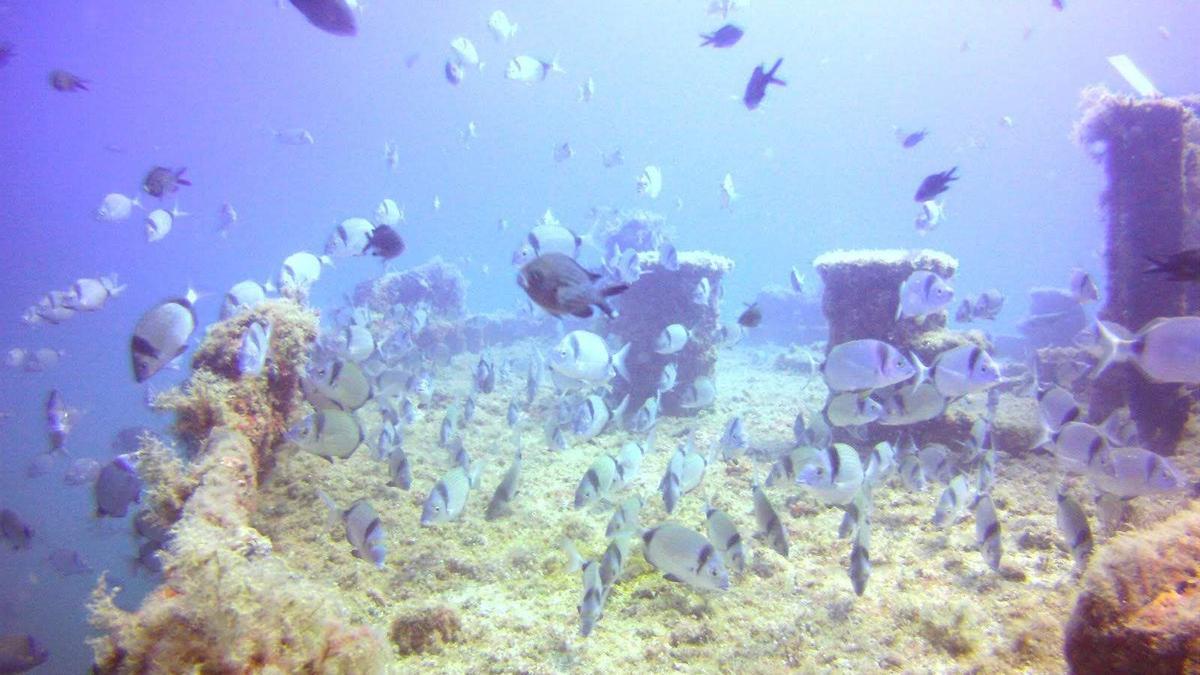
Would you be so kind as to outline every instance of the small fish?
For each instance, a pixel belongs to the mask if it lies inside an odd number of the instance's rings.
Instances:
[[[574,156],[574,151],[571,147],[569,142],[564,142],[554,147],[553,158],[556,163],[560,163],[568,160]]]
[[[677,323],[669,325],[662,330],[656,338],[653,347],[655,353],[662,355],[669,355],[674,354],[682,350],[689,340],[690,332],[682,325]]]
[[[606,595],[601,577],[601,565],[595,561],[588,561],[582,565],[583,583],[583,596],[577,608],[580,616],[580,635],[584,637],[589,635],[602,615]]]
[[[620,420],[623,416],[628,405],[629,398],[628,393],[616,408],[610,408],[601,396],[593,394],[585,398],[579,407],[574,417],[572,429],[577,435],[585,439],[594,437],[602,433],[612,419]]]
[[[185,351],[189,340],[196,328],[197,321],[191,302],[186,299],[176,299],[160,303],[143,314],[134,329],[131,341],[131,355],[133,371],[136,382],[141,383],[147,380]]]
[[[988,566],[994,570],[999,570],[1001,556],[1002,552],[1001,547],[1000,527],[992,500],[989,495],[985,494],[980,497],[975,506],[975,520],[976,542]]]
[[[672,512],[682,496],[692,491],[701,484],[707,465],[707,460],[702,454],[689,450],[690,440],[688,446],[680,447],[671,458],[659,486],[664,499],[664,504],[668,513]]]
[[[789,277],[790,286],[795,293],[802,295],[804,294],[804,289],[805,275],[800,273],[794,265],[790,270]]]
[[[627,428],[634,433],[646,433],[652,430],[656,424],[660,401],[660,395],[646,398],[643,403],[634,414],[628,423]]]
[[[495,10],[490,14],[487,24],[489,29],[497,41],[506,42],[518,31],[518,24],[511,22],[505,13],[501,10]]]
[[[602,455],[596,459],[585,473],[576,489],[574,499],[574,508],[579,509],[584,508],[607,496],[615,487],[623,485],[624,481],[621,464],[612,455]]]
[[[755,480],[752,486],[754,511],[760,534],[765,537],[772,549],[785,558],[788,556],[789,545],[786,529],[762,487]]]
[[[745,328],[754,328],[760,325],[763,317],[757,302],[748,305],[738,318],[736,323]]]
[[[944,202],[938,202],[932,199],[921,201],[921,209],[914,221],[914,226],[918,234],[922,236],[935,229],[945,217],[945,207]]]
[[[917,455],[910,454],[904,457],[901,461],[899,469],[902,480],[906,486],[911,490],[919,492],[924,491],[927,484],[922,463]]]
[[[352,455],[365,439],[364,432],[360,423],[352,413],[335,409],[326,409],[315,412],[292,426],[284,435],[284,439],[302,450],[330,460],[334,458],[346,459]]]
[[[160,199],[167,195],[177,192],[180,186],[191,186],[191,182],[183,177],[186,168],[175,169],[159,166],[155,166],[148,172],[143,181],[143,188],[145,192]]]
[[[137,197],[132,198],[119,193],[109,193],[103,199],[100,205],[95,212],[95,220],[112,223],[124,221],[131,216],[133,207],[141,208],[141,204]]]
[[[347,37],[356,35],[357,31],[356,17],[354,10],[358,5],[357,0],[290,0],[291,4],[297,8],[313,26],[330,34]]]
[[[640,512],[644,504],[643,498],[637,496],[633,496],[624,500],[618,505],[606,526],[605,536],[610,538],[626,532],[635,532],[640,530]]]
[[[965,475],[959,474],[954,477],[943,491],[938,501],[932,521],[933,525],[940,528],[956,523],[963,515],[970,502],[969,487]]]
[[[949,189],[949,183],[958,179],[955,173],[958,167],[954,167],[949,170],[939,173],[932,174],[924,178],[914,195],[914,201],[921,203],[929,201],[941,194],[945,192]]]
[[[440,447],[447,448],[452,448],[455,440],[458,436],[457,422],[458,418],[458,412],[456,408],[452,407],[446,411],[439,429],[439,436],[438,443]]]
[[[56,548],[47,556],[46,560],[62,577],[92,573],[93,569],[76,550],[64,548]]]
[[[278,142],[284,145],[300,146],[305,145],[313,145],[315,142],[313,135],[307,129],[299,128],[291,128],[282,130],[273,130],[273,135]]]
[[[1077,570],[1084,568],[1092,552],[1093,546],[1093,539],[1087,517],[1079,504],[1060,488],[1057,497],[1057,509],[1056,520],[1059,531],[1075,561]]]
[[[874,445],[864,468],[864,482],[868,487],[873,488],[884,484],[897,469],[897,464],[893,445],[885,440]]]
[[[559,64],[557,56],[550,61],[543,61],[527,55],[521,55],[512,59],[507,66],[505,74],[507,79],[530,84],[544,80],[552,73],[565,73]]]
[[[739,455],[749,447],[750,443],[740,416],[734,416],[726,425],[718,444],[722,452],[723,459],[729,460]]]
[[[614,374],[619,374],[628,381],[628,372],[624,363],[630,349],[628,344],[611,355],[603,338],[592,332],[581,330],[575,330],[564,336],[549,355],[547,364],[553,375],[593,385],[601,385],[611,380]]]
[[[717,550],[737,574],[744,572],[746,564],[746,556],[745,545],[735,523],[725,512],[706,504],[705,509],[707,536]]]
[[[485,518],[490,521],[504,517],[511,513],[511,506],[520,489],[521,477],[522,451],[519,442],[512,463],[494,492],[487,508]]]
[[[655,388],[658,395],[671,391],[676,385],[678,368],[676,362],[669,362],[664,365]]]
[[[748,110],[754,110],[759,107],[766,94],[767,87],[771,84],[786,86],[786,82],[774,76],[782,64],[782,56],[775,63],[769,71],[765,71],[763,65],[756,66],[746,87],[743,97],[743,103]]]
[[[623,165],[624,162],[623,153],[619,147],[614,150],[601,154],[602,165],[606,168],[612,168]]]
[[[871,573],[870,552],[870,537],[871,527],[869,516],[859,526],[852,546],[849,564],[849,574],[855,594],[861,597],[864,592]]]
[[[722,556],[703,535],[675,523],[667,522],[648,530],[642,535],[644,558],[669,580],[686,584],[701,590],[726,590],[729,586],[729,576]]]
[[[793,433],[796,444],[800,446],[809,446],[819,448],[828,447],[832,442],[832,431],[824,417],[820,415],[812,416],[802,407],[798,412],[793,424]]]
[[[669,240],[663,240],[657,248],[659,265],[669,271],[679,271],[680,265],[676,248]]]
[[[60,452],[66,452],[65,446],[66,440],[72,430],[74,413],[71,409],[66,406],[58,389],[52,389],[47,396],[44,408],[51,453]]]
[[[1077,420],[1081,414],[1081,410],[1071,392],[1060,386],[1056,385],[1037,394],[1039,414],[1044,430],[1051,433],[1056,432],[1065,424]],[[1047,442],[1051,439],[1045,435],[1042,440]]]
[[[13,550],[20,550],[29,548],[35,533],[32,527],[13,510],[6,508],[0,510],[0,533]]]
[[[712,33],[699,35],[703,41],[699,46],[711,46],[715,48],[727,48],[733,46],[740,40],[744,33],[743,29],[733,24],[727,24]]]
[[[482,469],[482,465],[466,466],[459,465],[451,469],[437,482],[424,503],[420,520],[421,526],[425,527],[456,520],[461,516],[472,488],[477,487]]]
[[[80,91],[89,91],[89,81],[66,71],[57,69],[51,71],[48,78],[51,85],[56,91],[69,93]]]
[[[844,392],[831,396],[824,412],[829,424],[834,427],[853,427],[868,424],[879,419],[883,413],[883,406],[871,396],[863,396],[854,392]]]
[[[586,103],[591,101],[594,96],[595,90],[595,83],[593,77],[588,77],[586,81],[579,86],[578,101]]]
[[[829,448],[816,454],[815,461],[810,461],[797,470],[795,483],[804,487],[820,500],[828,504],[843,505],[850,503],[861,488],[864,478],[864,471],[857,451],[851,446],[840,443],[833,443]]]
[[[120,518],[126,515],[130,504],[140,501],[142,482],[138,476],[131,457],[124,455],[119,455],[101,469],[94,486],[95,512],[98,517],[107,516]]]
[[[1100,424],[1099,428],[1111,445],[1119,447],[1138,445],[1138,434],[1136,422],[1132,418],[1130,411],[1127,407],[1116,409]]]
[[[250,322],[245,330],[238,353],[237,367],[239,372],[244,376],[256,376],[261,373],[268,359],[272,332],[272,325],[270,321],[263,319]]]
[[[911,273],[900,285],[896,319],[915,318],[919,323],[928,315],[943,310],[954,298],[954,289],[936,273],[925,270],[918,270]]]
[[[218,234],[223,238],[227,238],[234,225],[238,222],[239,216],[233,205],[228,202],[224,202],[221,206],[218,212]]]
[[[696,409],[710,406],[714,403],[716,396],[716,388],[711,378],[706,376],[698,378],[686,386],[680,394],[678,399],[680,408],[688,409]]]
[[[662,189],[662,173],[660,168],[651,164],[645,167],[635,183],[637,194],[643,194],[653,199],[658,197]]]
[[[930,479],[948,484],[954,476],[957,470],[957,463],[949,448],[943,444],[937,443],[931,443],[917,453],[921,463],[924,475]]]
[[[712,292],[710,280],[706,277],[702,277],[693,290],[692,295],[692,302],[698,305],[709,306]]]
[[[446,80],[452,85],[457,86],[463,80],[465,73],[463,66],[454,60],[447,60],[444,67],[444,75]]]
[[[301,384],[307,400],[317,408],[333,408],[349,411],[356,410],[366,404],[374,395],[370,379],[357,363],[344,359],[336,359],[311,368]]]
[[[863,391],[885,387],[908,379],[919,373],[912,362],[892,346],[879,340],[861,339],[839,344],[830,350],[822,369],[825,382],[831,391]]]
[[[510,428],[517,428],[520,424],[522,420],[522,414],[520,408],[515,400],[510,402],[507,410],[506,419],[507,423]]]
[[[607,298],[624,292],[629,286],[621,284],[599,288],[594,284],[600,279],[600,275],[587,271],[572,258],[562,254],[553,252],[540,255],[524,265],[518,275],[518,284],[536,304],[555,316],[568,314],[581,318],[589,318],[593,315],[592,306],[598,307],[609,318],[615,317],[616,313],[608,303]]]
[[[1072,296],[1078,303],[1083,304],[1096,301],[1099,297],[1099,291],[1095,282],[1089,273],[1079,268],[1072,270],[1069,282],[1069,290]]]
[[[881,424],[892,426],[907,425],[936,418],[942,414],[946,407],[946,399],[931,382],[924,382],[920,384],[907,384],[892,391],[881,400],[882,413],[877,421]]]
[[[1166,275],[1166,280],[1174,282],[1200,282],[1200,248],[1193,248],[1184,250],[1164,256],[1144,256],[1152,266],[1142,271],[1146,274],[1161,274]]]
[[[966,344],[945,351],[937,356],[928,372],[929,378],[945,398],[954,399],[989,388],[1000,381],[1000,369],[990,355],[978,346]]]
[[[971,314],[974,319],[994,320],[998,315],[1004,306],[1005,298],[1003,294],[997,289],[989,289],[978,296],[971,308]]]
[[[463,36],[459,36],[451,40],[450,45],[458,60],[461,64],[475,67],[479,70],[483,70],[484,64],[479,58],[478,53],[472,41]]]
[[[926,138],[928,132],[926,128],[921,130],[905,134],[898,132],[897,136],[901,136],[900,141],[903,148],[910,149],[914,147]]]
[[[156,243],[165,238],[170,232],[176,219],[190,214],[180,211],[177,204],[171,211],[161,208],[148,212],[144,224],[147,243]]]
[[[373,563],[377,568],[382,569],[386,558],[385,532],[378,514],[368,501],[364,499],[357,500],[345,511],[340,510],[332,499],[322,491],[318,490],[318,495],[328,508],[331,526],[340,523],[344,526],[346,539],[352,545],[352,554],[356,557]]]
[[[494,391],[496,380],[495,367],[490,355],[485,353],[480,356],[473,374],[473,381],[476,391],[485,394],[489,394]]]
[[[241,312],[252,309],[266,299],[266,289],[259,282],[252,280],[245,280],[233,285],[225,295],[219,316],[222,320],[227,319]]]
[[[800,445],[783,453],[770,469],[765,483],[766,487],[771,487],[782,481],[789,484],[794,483],[798,474],[806,466],[810,464],[818,464],[823,460],[818,456],[825,451],[811,446]]]

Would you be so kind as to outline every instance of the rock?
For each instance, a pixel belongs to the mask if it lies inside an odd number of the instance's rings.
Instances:
[[[401,272],[389,273],[359,284],[354,291],[353,299],[355,305],[364,305],[377,312],[386,313],[395,305],[403,305],[411,308],[423,303],[428,305],[433,315],[455,320],[464,313],[467,282],[460,269],[455,265],[444,261],[438,256],[427,262]]]
[[[390,633],[391,640],[401,655],[421,654],[428,652],[440,652],[445,644],[462,641],[462,625],[457,613],[453,608],[442,607],[427,608],[396,617],[393,621]]]
[[[1067,626],[1064,639],[1064,654],[1072,672],[1171,673],[1196,672],[1200,667],[1200,507],[1193,504],[1190,509],[1146,530],[1118,535],[1095,554],[1084,576],[1083,588]]]

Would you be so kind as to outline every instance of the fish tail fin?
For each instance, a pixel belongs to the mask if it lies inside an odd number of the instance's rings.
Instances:
[[[700,38],[704,41],[698,46],[702,47],[710,45],[714,42],[714,34],[700,34]]]
[[[559,54],[555,54],[551,61],[547,65],[547,72],[552,73],[564,73],[566,72],[561,66],[559,62]]]
[[[579,553],[574,543],[571,539],[564,537],[560,545],[567,557],[567,572],[577,572],[583,568],[585,561]]]
[[[917,372],[914,384],[913,383],[914,388],[921,385],[923,383],[928,379],[930,368],[923,363],[915,352],[910,352],[910,357]]]
[[[1128,346],[1132,342],[1122,339],[1113,333],[1105,326],[1103,321],[1097,320],[1095,324],[1099,340],[1098,345],[1102,351],[1095,366],[1089,375],[1093,378],[1097,377],[1109,367],[1113,362],[1123,362],[1128,359]]]
[[[630,379],[626,364],[626,361],[632,342],[628,342],[612,356],[612,366],[617,373],[629,383]]]
[[[1039,434],[1032,445],[1031,444],[1030,449],[1035,449],[1044,448],[1053,442],[1053,436],[1049,428],[1043,420],[1039,427]]]
[[[341,520],[341,512],[332,498],[327,495],[324,491],[318,489],[317,495],[327,508],[327,526],[331,528],[337,526]]]
[[[786,82],[776,77],[775,74],[782,63],[783,59],[780,56],[767,74],[768,82],[784,86],[786,86]]]
[[[321,255],[318,259],[322,264],[331,268],[335,268],[335,264],[332,258],[328,255]]]

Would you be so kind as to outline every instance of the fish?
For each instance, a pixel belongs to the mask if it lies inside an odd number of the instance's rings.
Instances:
[[[656,387],[656,391],[658,395],[671,391],[675,386],[677,381],[678,368],[676,362],[667,362],[663,367],[660,373]]]
[[[291,4],[297,8],[312,25],[325,32],[335,35],[349,37],[357,35],[357,24],[354,9],[358,4],[352,0],[290,0]]]
[[[544,222],[531,229],[522,245],[514,253],[512,257],[513,264],[523,266],[539,256],[551,253],[557,253],[574,258],[578,258],[585,239],[557,223],[549,208],[542,220],[547,220],[546,215],[554,222]]]
[[[554,161],[560,163],[569,159],[575,154],[569,142],[564,142],[554,147],[553,156]]]
[[[453,448],[455,439],[458,437],[457,424],[458,413],[457,408],[453,407],[447,409],[442,421],[439,432],[439,446],[445,448]]]
[[[353,556],[372,563],[379,569],[383,568],[387,552],[385,542],[386,534],[378,514],[368,501],[364,499],[355,500],[345,511],[340,510],[332,499],[322,491],[318,490],[317,495],[328,508],[330,527],[339,524],[344,525],[347,542],[351,544]]]
[[[640,531],[640,513],[645,501],[639,496],[631,496],[620,503],[615,509],[606,526],[605,536],[610,538],[623,533]]]
[[[617,283],[626,284],[634,284],[641,276],[642,272],[638,252],[633,249],[620,250],[619,246],[610,260],[604,264]]]
[[[699,46],[711,46],[714,48],[726,48],[734,46],[741,38],[744,33],[743,29],[733,24],[726,24],[710,34],[701,34],[700,37],[703,41]]]
[[[1124,498],[1181,491],[1193,487],[1185,475],[1166,458],[1144,448],[1128,447],[1110,449],[1106,452],[1097,453],[1087,470],[1087,475],[1093,484],[1103,492],[1117,497]]]
[[[587,271],[572,258],[559,253],[546,253],[535,258],[524,265],[518,275],[518,285],[524,290],[531,300],[554,316],[572,315],[581,318],[589,318],[593,315],[592,306],[598,307],[608,318],[615,318],[616,312],[608,303],[607,298],[617,295],[628,289],[628,285],[620,284],[597,288],[596,284],[601,275]]]
[[[760,535],[764,536],[772,549],[785,558],[788,556],[789,547],[787,532],[774,507],[762,487],[755,480],[752,485],[754,512]]]
[[[906,384],[891,391],[881,398],[882,412],[877,421],[881,424],[892,426],[907,425],[936,418],[944,412],[946,405],[946,399],[930,381],[919,384]]]
[[[333,408],[350,411],[359,409],[373,397],[372,383],[358,364],[352,361],[338,358],[311,368],[301,383],[306,399],[317,408]]]
[[[404,208],[400,206],[393,200],[389,198],[385,198],[377,205],[374,215],[374,222],[376,226],[385,225],[393,228],[399,224],[405,221],[405,215]]]
[[[544,80],[552,73],[562,73],[566,72],[561,68],[556,55],[550,62],[540,60],[527,55],[520,55],[512,59],[507,66],[505,74],[507,79],[530,84]]]
[[[422,527],[426,527],[456,520],[461,517],[471,490],[478,486],[482,465],[456,466],[443,475],[428,495],[423,505],[420,523]]]
[[[324,251],[326,255],[332,258],[342,258],[363,255],[368,247],[371,233],[375,226],[368,219],[355,217],[343,220],[330,235],[325,245]]]
[[[946,399],[954,399],[989,388],[1000,381],[1000,368],[988,353],[978,346],[966,344],[942,352],[935,359],[928,373],[929,379]]]
[[[729,586],[729,576],[720,552],[700,533],[672,522],[667,522],[643,532],[643,553],[646,561],[670,580],[686,584],[700,590],[727,590]]]
[[[646,398],[627,424],[627,429],[635,433],[646,433],[652,430],[656,424],[658,411],[660,406],[660,394],[656,394],[655,396]]]
[[[805,275],[800,273],[794,265],[789,272],[789,280],[790,286],[795,293],[803,295],[804,293],[804,287]]]
[[[77,458],[68,467],[63,476],[64,483],[71,486],[78,486],[91,484],[99,474],[101,467],[100,463],[96,460],[91,458]]]
[[[294,444],[300,449],[331,461],[335,458],[345,459],[350,457],[366,438],[363,429],[357,418],[351,413],[336,409],[326,409],[315,412],[290,427],[284,436],[285,441]]]
[[[929,175],[924,178],[918,188],[914,196],[914,202],[923,203],[931,200],[949,189],[949,183],[958,179],[959,177],[955,175],[957,168],[956,166],[946,171]]]
[[[474,391],[473,393],[469,394],[464,401],[462,418],[465,425],[470,423],[474,419],[477,407],[477,402]]]
[[[276,285],[281,295],[288,297],[306,297],[313,283],[319,280],[322,266],[332,264],[327,256],[319,257],[309,252],[301,251],[288,256],[283,262],[277,277]]]
[[[180,186],[188,186],[192,185],[191,181],[183,177],[187,167],[176,169],[154,165],[147,173],[143,181],[143,190],[148,194],[161,199],[165,196],[177,192]]]
[[[802,446],[812,446],[820,448],[828,447],[832,440],[832,431],[823,416],[810,416],[803,407],[798,413],[793,424],[793,433],[796,444]]]
[[[480,61],[477,50],[471,40],[463,36],[458,36],[451,40],[450,45],[460,63],[464,65],[473,66],[480,70],[484,68],[484,62]]]
[[[220,319],[224,320],[234,316],[241,312],[252,309],[266,300],[266,290],[261,283],[253,280],[244,280],[233,285],[225,294],[220,311]]]
[[[707,459],[702,455],[696,452],[689,451],[684,447],[680,447],[673,455],[669,461],[663,477],[660,481],[659,489],[663,497],[667,513],[672,513],[680,498],[700,485],[707,465]]]
[[[272,130],[272,134],[279,143],[285,145],[299,146],[306,145],[312,145],[316,142],[313,136],[307,129],[299,128],[291,128],[282,130]]]
[[[583,586],[583,596],[577,608],[580,616],[580,635],[587,638],[601,617],[606,596],[603,582],[601,578],[601,564],[594,561],[588,561],[582,564]]]
[[[847,427],[864,425],[878,420],[883,412],[883,406],[871,396],[862,396],[854,392],[844,392],[831,396],[825,410],[825,415],[831,426],[836,427]]]
[[[518,30],[518,24],[510,21],[504,11],[500,10],[495,10],[490,14],[487,24],[489,29],[497,41],[502,42],[506,42],[513,37]]]
[[[841,343],[830,350],[822,369],[823,376],[830,391],[865,391],[889,386],[919,375],[913,363],[894,347],[882,341],[871,339],[861,339]]]
[[[601,155],[602,165],[606,168],[611,168],[623,165],[624,161],[622,150],[619,147],[609,152],[602,152]]]
[[[113,223],[124,221],[131,216],[133,207],[141,208],[141,203],[137,197],[129,197],[120,193],[109,193],[103,199],[100,205],[96,210],[94,216],[97,221]]]
[[[511,506],[520,489],[521,482],[522,452],[519,442],[512,463],[495,490],[487,508],[485,518],[489,521],[496,520],[511,513]]]
[[[931,443],[917,453],[921,463],[924,476],[942,482],[949,483],[955,474],[957,464],[949,448],[943,444],[937,443]]]
[[[669,271],[679,271],[680,265],[676,248],[669,240],[663,240],[657,248],[659,266]]]
[[[928,131],[926,128],[921,130],[905,134],[898,132],[898,136],[902,136],[900,140],[902,147],[906,149],[910,149],[914,147],[926,138]]]
[[[786,82],[776,77],[775,75],[782,63],[782,56],[775,63],[769,71],[764,70],[764,63],[756,66],[748,82],[742,99],[745,106],[748,110],[754,110],[759,107],[766,94],[767,88],[771,83],[786,87]]]
[[[657,198],[661,192],[662,188],[662,172],[659,167],[652,165],[647,165],[639,176],[635,182],[636,192],[641,195],[645,195],[653,199]]]
[[[939,202],[932,199],[921,201],[921,208],[914,222],[914,226],[918,234],[922,236],[935,229],[945,217],[945,209],[944,202]]]
[[[370,329],[360,324],[353,324],[346,327],[341,333],[345,344],[344,355],[350,361],[360,364],[377,352],[378,345]]]
[[[972,305],[971,310],[972,318],[977,319],[993,320],[997,317],[1004,305],[1005,299],[1004,295],[997,289],[990,289],[980,294]]]
[[[885,440],[874,445],[864,468],[864,482],[867,487],[873,488],[884,484],[898,468],[893,445]]]
[[[27,549],[31,546],[35,531],[24,519],[11,509],[5,508],[0,510],[0,534],[8,543],[12,550],[18,550]]]
[[[850,503],[861,488],[864,478],[864,470],[857,451],[851,446],[841,443],[834,443],[827,449],[815,455],[815,461],[807,462],[797,470],[795,483],[802,486],[820,500],[828,504],[843,505]]]
[[[596,459],[585,473],[576,489],[574,497],[574,508],[579,509],[587,507],[599,500],[607,497],[614,487],[623,485],[624,481],[621,464],[612,455],[602,455]]]
[[[931,521],[934,526],[941,528],[954,524],[962,517],[970,502],[970,490],[965,475],[960,473],[955,476],[944,489],[940,497]]]
[[[1060,533],[1063,537],[1068,549],[1075,561],[1077,570],[1085,567],[1093,549],[1093,537],[1086,515],[1078,503],[1060,487],[1057,498],[1056,522]]]
[[[924,467],[917,455],[913,454],[909,454],[902,459],[900,465],[899,470],[903,483],[911,490],[919,492],[924,491],[926,484],[926,479],[924,471]]]
[[[954,290],[943,278],[933,272],[925,270],[918,270],[911,273],[899,286],[899,299],[896,312],[896,319],[907,318],[914,318],[920,323],[927,315],[941,311],[953,300]]]
[[[1099,289],[1089,273],[1084,270],[1076,268],[1071,273],[1068,287],[1072,297],[1079,303],[1083,304],[1096,301],[1099,297]]]
[[[579,86],[578,101],[581,102],[590,102],[594,96],[595,90],[595,83],[593,77],[588,77],[586,81]]]
[[[1169,282],[1200,282],[1200,248],[1191,248],[1163,256],[1144,256],[1151,266],[1143,270],[1143,274],[1164,274]]]
[[[616,408],[610,408],[601,396],[593,394],[585,398],[581,403],[574,417],[572,431],[583,438],[591,438],[600,434],[607,426],[611,420],[619,420],[623,417],[629,401],[628,393]]]
[[[218,212],[218,234],[223,238],[227,238],[234,225],[238,222],[239,216],[233,205],[228,202],[224,202],[221,206]]]
[[[870,551],[870,541],[871,525],[869,517],[864,517],[857,530],[851,549],[848,572],[852,583],[852,588],[860,598],[865,591],[871,572]]]
[[[456,86],[463,80],[465,73],[464,69],[462,65],[453,60],[449,60],[445,63],[444,70],[444,75],[446,80],[451,84]]]
[[[608,382],[617,373],[628,381],[628,372],[624,363],[629,351],[629,343],[611,355],[603,338],[592,332],[581,330],[576,330],[566,334],[549,354],[547,364],[554,376],[594,385],[600,385]]]
[[[1045,431],[1053,433],[1058,431],[1064,424],[1075,421],[1081,416],[1081,410],[1072,393],[1060,386],[1056,385],[1037,394],[1039,416]],[[1049,441],[1049,436],[1043,436],[1043,441]]]
[[[33,635],[26,633],[10,633],[0,635],[0,672],[7,673],[20,673],[25,672],[45,663],[51,654]]]
[[[663,329],[655,339],[653,348],[656,353],[662,355],[669,355],[674,354],[682,350],[689,340],[690,335],[690,331],[681,324],[676,323],[669,325]]]
[[[733,570],[739,574],[745,571],[746,564],[746,554],[745,545],[735,523],[725,512],[706,503],[705,509],[706,525],[706,533],[709,540]]]
[[[269,357],[270,345],[272,330],[272,324],[269,320],[259,319],[248,324],[243,336],[238,352],[237,363],[238,371],[244,376],[255,376],[261,373]]]
[[[1190,316],[1162,317],[1150,321],[1131,338],[1127,339],[1119,337],[1101,322],[1095,324],[1099,337],[1098,347],[1100,352],[1096,366],[1092,369],[1092,377],[1096,377],[1113,363],[1132,362],[1142,374],[1152,382],[1194,384],[1200,383],[1200,317]]]
[[[747,305],[745,310],[739,316],[737,320],[738,325],[747,328],[754,328],[760,325],[763,317],[762,312],[757,302]]]
[[[695,409],[707,407],[714,403],[716,396],[716,390],[714,382],[710,377],[702,376],[689,383],[680,393],[678,397],[679,406],[685,409]]]
[[[610,538],[609,543],[601,559],[599,573],[602,586],[606,596],[612,587],[622,574],[628,561],[628,555],[632,545],[631,532],[623,532],[614,537]]]
[[[1136,445],[1139,439],[1136,422],[1132,418],[1130,410],[1126,407],[1116,409],[1100,424],[1099,429],[1108,440],[1110,445],[1119,447]]]
[[[80,91],[89,91],[89,81],[67,71],[59,69],[55,69],[50,72],[48,79],[53,89],[60,92],[70,93]]]
[[[93,487],[94,499],[96,506],[95,512],[97,517],[107,516],[121,518],[126,516],[130,503],[140,502],[142,483],[135,468],[133,456],[119,455],[102,468]]]
[[[54,548],[45,560],[63,577],[92,573],[93,569],[77,550],[63,548]]]
[[[481,354],[474,371],[473,376],[473,383],[476,391],[486,394],[494,392],[496,377],[494,364],[490,356],[486,354]]]
[[[789,483],[795,482],[797,474],[806,466],[810,464],[819,464],[822,460],[820,456],[824,451],[816,447],[805,445],[799,445],[782,454],[772,466],[765,481],[766,487],[772,487],[781,481]]]
[[[134,328],[130,345],[133,374],[137,383],[145,382],[186,350],[189,341],[197,326],[197,319],[191,302],[186,299],[172,299],[160,303],[143,314]]]
[[[739,455],[749,447],[750,443],[740,416],[734,416],[726,425],[723,433],[718,442],[723,458],[729,460]]]
[[[702,277],[693,290],[692,295],[692,302],[698,305],[705,306],[709,305],[712,292],[711,283],[707,277]]]
[[[177,203],[170,211],[161,208],[153,210],[148,213],[144,223],[146,238],[148,243],[155,243],[165,238],[170,232],[176,219],[190,214],[179,210]]]
[[[61,452],[65,453],[66,440],[72,430],[73,424],[74,411],[66,406],[58,389],[52,389],[47,396],[44,408],[51,453]]]
[[[125,291],[126,285],[118,283],[118,277],[116,273],[96,278],[85,278],[77,279],[71,286],[69,299],[64,299],[64,306],[68,307],[77,311],[97,311],[103,308],[109,299],[116,297]]]
[[[975,520],[976,542],[979,547],[985,561],[991,569],[999,571],[1002,550],[1001,533],[1000,526],[991,497],[984,493],[976,503],[974,508]]]

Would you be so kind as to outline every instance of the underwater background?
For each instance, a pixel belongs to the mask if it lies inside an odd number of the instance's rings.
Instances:
[[[129,333],[147,307],[195,287],[203,296],[195,308],[202,326],[216,321],[221,293],[242,279],[268,280],[289,253],[321,249],[331,229],[347,217],[368,216],[385,196],[405,206],[405,253],[388,267],[397,271],[439,256],[463,269],[469,312],[513,310],[526,303],[510,258],[547,207],[574,232],[588,232],[593,208],[643,209],[661,214],[679,251],[708,250],[735,261],[724,281],[723,315],[736,316],[765,285],[785,285],[793,265],[817,282],[810,261],[830,249],[934,247],[959,259],[956,291],[1002,290],[1009,302],[989,331],[1013,332],[1031,286],[1063,285],[1072,267],[1091,271],[1103,289],[1102,171],[1071,137],[1085,86],[1129,89],[1105,58],[1126,53],[1168,94],[1196,92],[1200,7],[1194,2],[1068,2],[1062,12],[1045,2],[750,2],[728,15],[747,32],[729,49],[698,49],[699,36],[725,23],[700,0],[573,2],[364,0],[357,37],[341,38],[317,31],[289,4],[268,0],[191,3],[49,1],[0,3],[0,42],[12,43],[13,57],[0,71],[0,217],[6,253],[0,274],[0,346],[62,349],[60,365],[34,374],[6,368],[0,381],[0,505],[20,512],[37,532],[33,550],[0,553],[0,633],[34,633],[53,654],[39,672],[80,672],[92,663],[86,605],[97,574],[61,577],[43,562],[50,548],[69,547],[124,586],[117,604],[132,610],[157,579],[132,569],[128,519],[96,519],[90,489],[63,485],[60,471],[29,478],[25,466],[46,447],[45,396],[53,388],[80,412],[67,444],[72,456],[108,461],[115,432],[138,424],[166,432],[173,417],[146,407],[147,394],[185,381],[188,369],[164,371],[144,386],[129,375]],[[162,202],[187,212],[163,241],[147,243],[139,210],[125,223],[98,222],[93,213],[108,192],[138,195],[147,168],[185,167],[192,184]],[[47,291],[115,271],[129,288],[102,309],[56,325],[24,326],[21,313]],[[364,256],[338,260],[312,289],[311,307],[337,307],[358,284],[381,273],[383,262]],[[953,167],[962,177],[945,196],[946,219],[928,235],[914,230],[912,191],[924,176]],[[771,87],[762,108],[749,112],[740,100],[749,71],[782,57],[783,87]],[[504,78],[505,63],[518,54],[557,58],[564,71],[529,85]],[[484,64],[453,87],[443,76],[452,38],[472,39]],[[792,380],[778,376],[754,393],[794,413]],[[664,186],[657,200],[635,192],[635,181],[644,165],[661,166]],[[486,18],[499,7],[520,26],[507,43],[492,39]],[[60,92],[46,82],[55,68],[87,79],[88,91]],[[743,353],[722,366],[730,382],[744,379],[757,362]],[[280,144],[272,130],[303,127],[312,133],[312,145]],[[930,131],[913,149],[899,146],[893,128]],[[218,234],[221,204],[234,204],[239,218],[225,237]],[[722,209],[720,185],[727,172],[735,178],[739,198]],[[606,169],[600,155],[618,147],[625,163]],[[593,100],[579,102],[578,89],[590,77],[596,82]],[[400,148],[394,171],[383,158],[387,140]],[[575,156],[556,162],[554,148],[569,141]],[[620,616],[609,616],[597,630],[622,631]],[[703,422],[718,436],[725,415]],[[584,250],[582,263],[599,266],[597,252]],[[790,441],[786,424],[769,432]],[[573,632],[575,616],[556,616]],[[461,137],[472,121],[478,137]],[[879,583],[869,593],[895,592]]]

